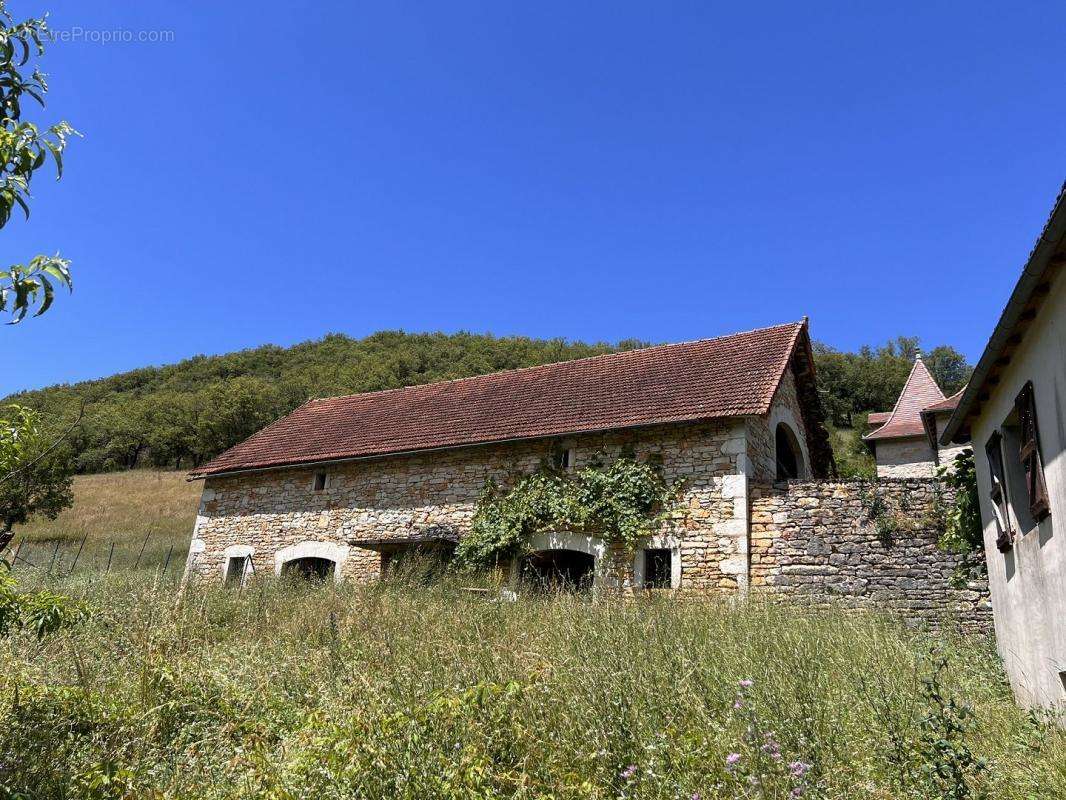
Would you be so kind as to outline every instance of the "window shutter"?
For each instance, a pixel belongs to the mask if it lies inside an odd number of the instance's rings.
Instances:
[[[1035,521],[1039,521],[1051,514],[1039,444],[1034,392],[1032,382],[1027,382],[1015,400],[1015,407],[1018,415],[1021,432],[1019,455],[1025,473],[1030,512]]]
[[[989,466],[991,490],[990,495],[996,514],[999,519],[1000,534],[997,538],[997,549],[1001,552],[1006,552],[1011,549],[1015,536],[1010,524],[1010,518],[1006,508],[1005,487],[1005,474],[1002,456],[1001,435],[995,431],[986,443],[985,450]]]

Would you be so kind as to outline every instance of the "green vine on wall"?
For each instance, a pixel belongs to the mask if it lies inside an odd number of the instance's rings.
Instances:
[[[943,549],[959,553],[983,553],[983,530],[980,513],[974,456],[972,449],[967,448],[955,456],[951,465],[939,468],[938,475],[945,484],[955,490],[954,503],[947,508],[945,516],[945,527],[939,543]]]
[[[625,454],[607,465],[593,464],[574,471],[564,471],[543,466],[539,471],[521,478],[507,491],[490,480],[476,506],[470,534],[462,538],[456,553],[456,562],[462,568],[490,567],[521,552],[531,536],[540,532],[565,530],[599,535],[606,541],[633,549],[639,540],[651,534],[676,503],[682,488],[682,482],[671,484],[664,479],[660,465]]]

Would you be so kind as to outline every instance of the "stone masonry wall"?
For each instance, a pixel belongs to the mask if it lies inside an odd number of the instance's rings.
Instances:
[[[189,573],[221,576],[227,555],[250,555],[256,572],[273,574],[279,559],[312,547],[327,548],[337,562],[337,576],[366,582],[380,576],[382,558],[377,551],[356,546],[357,540],[403,538],[429,531],[465,535],[477,500],[489,478],[503,484],[536,470],[551,449],[552,441],[542,440],[438,452],[425,455],[354,461],[316,468],[271,470],[206,480],[190,553]],[[682,424],[558,439],[554,444],[571,448],[576,468],[596,457],[614,458],[627,445],[639,456],[659,456],[667,480],[685,479],[686,489],[678,510],[658,533],[675,547],[682,563],[681,589],[737,589],[747,577],[747,496],[738,465],[745,451],[744,422],[726,420],[708,423]],[[327,471],[326,490],[313,492],[314,470]],[[610,571],[632,578],[628,563]]]
[[[991,631],[991,605],[983,562],[940,550],[936,543],[940,534],[937,505],[951,500],[947,490],[931,479],[892,479],[873,482],[791,482],[785,489],[759,489],[753,501],[751,543],[751,586],[796,600],[819,603],[833,597],[853,605],[895,611],[911,621],[940,625],[945,619],[954,618],[962,629],[977,632]]]

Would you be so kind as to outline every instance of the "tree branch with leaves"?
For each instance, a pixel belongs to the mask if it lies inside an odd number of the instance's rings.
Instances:
[[[35,174],[51,160],[55,165],[57,181],[63,175],[63,155],[70,137],[79,134],[67,121],[61,121],[44,128],[23,118],[23,104],[27,96],[43,108],[48,87],[46,77],[32,61],[45,53],[44,42],[54,40],[45,16],[16,23],[4,1],[0,0],[0,229],[9,222],[17,207],[28,220],[30,213],[31,183]],[[57,285],[72,290],[70,263],[57,254],[53,256],[37,255],[24,264],[14,264],[0,271],[0,313],[12,313],[11,323],[19,323],[33,309],[35,317],[43,314],[52,305]]]

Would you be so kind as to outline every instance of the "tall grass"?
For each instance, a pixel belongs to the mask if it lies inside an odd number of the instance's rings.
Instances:
[[[96,609],[90,622],[40,643],[24,635],[0,643],[0,781],[8,797],[171,798],[727,798],[742,797],[907,798],[984,796],[1009,799],[1066,797],[1066,736],[1015,709],[990,643],[980,639],[931,637],[875,615],[812,611],[754,602],[609,601],[560,595],[511,603],[475,596],[449,584],[413,588],[400,581],[365,588],[329,585],[310,589],[263,579],[242,591],[195,585],[176,606],[173,582],[143,575],[75,575],[60,586]],[[962,767],[962,788],[952,795],[934,773],[941,761],[964,765],[966,754],[987,760],[987,769]],[[940,729],[936,721],[959,717],[952,700],[974,708],[973,728]],[[946,660],[939,703],[923,685],[938,657]],[[931,733],[945,730],[948,749],[936,748]]]
[[[20,570],[36,568],[61,574],[76,566],[80,570],[105,571],[110,560],[112,569],[126,570],[135,566],[158,568],[170,557],[170,569],[180,569],[185,559],[198,507],[202,483],[186,481],[185,473],[137,470],[126,472],[76,476],[74,480],[74,505],[55,520],[35,519],[14,531],[22,562],[15,567]]]

